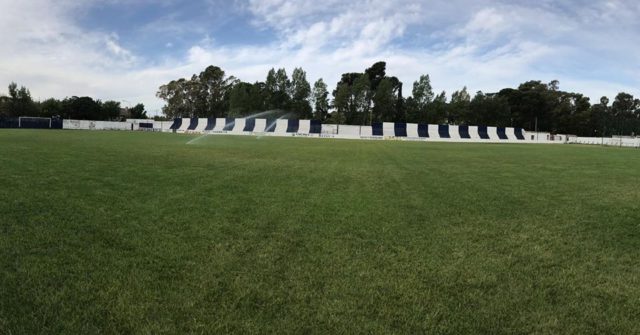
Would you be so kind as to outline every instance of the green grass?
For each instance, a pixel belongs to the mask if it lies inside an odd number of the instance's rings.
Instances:
[[[181,334],[185,333],[290,334],[466,334],[640,334],[640,150],[562,145],[486,145],[209,136],[186,146],[193,136],[151,133],[1,130],[0,139],[0,334]]]

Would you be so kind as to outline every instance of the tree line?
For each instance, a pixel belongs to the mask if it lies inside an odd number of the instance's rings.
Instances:
[[[301,68],[295,68],[289,78],[285,69],[270,69],[265,80],[252,83],[240,81],[217,66],[209,66],[199,74],[194,74],[191,78],[174,80],[160,87],[156,96],[167,102],[161,111],[169,118],[180,117],[243,117],[266,111],[275,111],[290,118],[315,119],[328,123],[359,125],[369,125],[375,122],[403,122],[460,125],[487,125],[503,127],[520,127],[531,131],[536,130],[584,136],[636,135],[640,133],[640,99],[621,91],[612,102],[605,96],[595,103],[582,94],[560,90],[558,80],[547,83],[539,81],[528,81],[515,88],[506,88],[494,93],[477,92],[472,96],[465,87],[448,95],[444,91],[437,94],[433,90],[429,75],[423,75],[413,83],[410,97],[403,97],[403,84],[397,77],[386,75],[386,62],[377,62],[362,72],[344,73],[331,93],[321,77],[312,86],[307,79],[306,72]]]
[[[24,116],[47,117],[61,117],[67,119],[110,121],[120,121],[125,118],[148,119],[144,105],[140,103],[131,108],[123,108],[120,102],[110,100],[105,102],[88,97],[82,97],[72,96],[61,100],[53,98],[50,98],[43,101],[34,101],[29,90],[25,86],[18,87],[17,83],[11,83],[8,88],[8,95],[0,95],[0,117],[17,117]]]

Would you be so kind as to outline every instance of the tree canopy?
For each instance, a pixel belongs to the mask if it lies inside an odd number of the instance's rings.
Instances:
[[[143,104],[138,104],[132,108],[123,108],[120,102],[108,100],[104,102],[90,97],[82,97],[74,96],[59,100],[52,97],[42,101],[34,101],[29,90],[23,86],[18,87],[17,83],[11,83],[8,87],[8,95],[0,95],[0,116],[13,117],[27,116],[44,117],[49,117],[58,116],[69,119],[102,120],[120,121],[127,117],[143,119],[147,118],[145,108]]]
[[[194,75],[191,80],[180,79],[161,86],[158,95],[168,103],[163,110],[168,117],[183,116],[247,116],[264,111],[276,111],[291,118],[313,118],[330,123],[341,123],[357,125],[369,125],[375,122],[405,122],[462,125],[485,125],[522,128],[560,133],[588,136],[615,135],[634,135],[640,133],[640,101],[627,93],[619,93],[611,105],[605,97],[598,103],[592,105],[589,98],[579,93],[562,91],[558,80],[547,83],[533,80],[523,83],[516,88],[506,88],[494,93],[477,92],[473,97],[465,86],[448,97],[445,91],[435,95],[429,74],[423,74],[413,84],[411,96],[404,98],[403,93],[403,83],[396,77],[387,75],[386,63],[381,61],[374,64],[362,72],[343,73],[329,97],[328,88],[323,79],[318,79],[311,88],[304,69],[295,68],[290,79],[283,68],[269,70],[264,82],[246,83],[224,75],[224,71],[214,67],[219,80],[213,82],[210,91],[219,92],[214,99],[219,103],[204,108],[195,103],[199,98],[201,76]]]

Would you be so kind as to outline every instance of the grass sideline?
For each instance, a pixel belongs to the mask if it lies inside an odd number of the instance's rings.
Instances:
[[[195,136],[133,132],[1,130],[0,139],[0,334],[238,333],[447,334],[625,334],[640,333],[640,150],[562,145],[492,145],[209,136],[186,145]]]

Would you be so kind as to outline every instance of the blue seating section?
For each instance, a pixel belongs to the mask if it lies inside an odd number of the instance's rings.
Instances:
[[[195,130],[197,128],[198,124],[198,118],[191,118],[190,123],[190,124],[187,130]]]
[[[500,128],[497,128],[497,133],[500,140],[508,140],[508,137],[506,133],[506,128],[502,127],[498,127]]]
[[[179,129],[182,125],[182,118],[175,118],[173,123],[170,128],[171,130],[175,130]]]
[[[438,127],[439,137],[448,139],[451,138],[449,131],[449,125],[439,125]]]
[[[229,131],[233,130],[233,129],[235,125],[235,118],[226,118],[225,123],[225,125],[223,129],[225,131]]]
[[[381,123],[373,123],[372,126],[372,135],[375,136],[384,136],[383,129],[383,124]]]
[[[275,132],[277,121],[276,119],[267,119],[267,125],[265,129],[265,132]]]
[[[299,120],[297,119],[290,119],[289,118],[286,132],[289,133],[297,133],[299,128]]]
[[[321,121],[317,120],[311,120],[310,123],[310,134],[320,134],[322,131],[322,126]]]
[[[468,140],[511,141],[522,141],[526,140],[525,130],[521,128],[492,127],[482,126],[473,127],[466,125],[452,127],[446,124],[437,126],[437,133],[435,126],[424,124],[410,124],[398,122],[392,124],[376,122],[370,126],[344,126],[349,128],[343,134],[341,125],[329,128],[326,134],[343,135],[347,137],[359,136],[368,136],[369,132],[364,128],[369,128],[372,136],[380,137],[385,136],[403,138],[407,137],[439,140],[437,139]],[[236,128],[236,118],[224,118],[224,125],[218,124],[223,120],[214,118],[206,118],[206,127],[201,126],[205,119],[190,118],[187,131],[196,131],[200,129],[204,131],[222,130],[226,132],[263,132],[274,133],[278,122],[284,128],[284,120],[276,119],[264,119],[248,118],[242,120],[245,122],[239,122]],[[323,124],[317,120],[308,120],[306,124],[297,119],[286,119],[286,134],[296,134],[301,131],[310,134],[323,134]],[[170,130],[184,131],[185,119],[175,118],[171,126]],[[51,128],[62,127],[62,120],[51,120]],[[40,127],[39,123],[30,125],[31,120],[25,119],[25,125],[29,127]],[[3,123],[7,124],[13,120],[3,119]],[[43,120],[34,120],[33,122],[39,122],[45,125]],[[353,129],[353,127],[361,127],[359,132]],[[260,121],[260,130],[255,129]],[[49,128],[49,123],[47,119],[47,124],[45,128]],[[262,129],[263,123],[267,126]]]
[[[422,138],[429,138],[428,124],[419,124],[418,127],[418,136]]]
[[[245,120],[245,125],[243,131],[248,132],[253,132],[255,128],[255,118],[250,118]]]
[[[398,137],[407,137],[407,124],[405,123],[396,123],[394,124],[394,128],[395,136]]]
[[[216,124],[216,118],[208,118],[207,120],[207,124],[205,128],[205,131],[211,131],[215,128]]]
[[[461,125],[457,128],[459,129],[459,134],[460,138],[465,139],[470,139],[471,137],[469,131],[469,126],[465,125]]]
[[[489,135],[488,134],[487,126],[478,126],[478,132],[480,139],[484,139],[486,140],[490,139]]]

